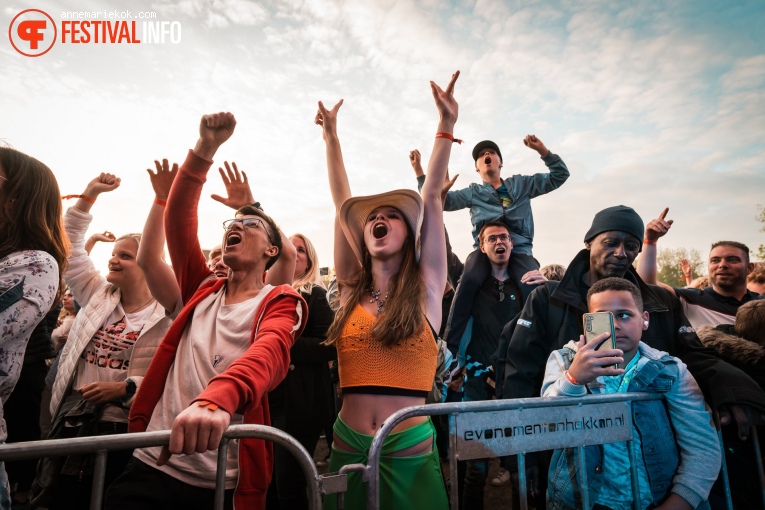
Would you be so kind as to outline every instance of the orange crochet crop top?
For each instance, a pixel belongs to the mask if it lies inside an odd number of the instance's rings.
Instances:
[[[347,320],[336,345],[338,356],[338,369],[341,388],[347,392],[393,394],[410,394],[424,396],[432,389],[437,362],[438,347],[430,326],[427,321],[423,321],[423,329],[416,335],[386,347],[379,342],[372,341],[371,329],[376,319],[358,304]]]

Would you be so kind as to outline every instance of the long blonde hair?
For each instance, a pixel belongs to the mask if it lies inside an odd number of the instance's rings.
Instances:
[[[292,283],[292,287],[298,292],[303,292],[309,295],[314,285],[325,287],[321,278],[318,257],[315,248],[310,240],[304,235],[300,233],[291,235],[290,240],[296,237],[302,240],[306,249],[307,267],[305,272],[301,275]]]
[[[402,248],[404,255],[399,272],[391,278],[388,287],[388,297],[385,301],[385,305],[371,330],[371,339],[388,346],[419,333],[423,327],[425,287],[416,257],[413,232],[406,221],[407,238]],[[341,336],[346,322],[364,295],[373,285],[371,265],[371,258],[365,246],[362,246],[363,255],[362,270],[357,280],[350,282],[338,282],[339,285],[347,285],[350,289],[350,296],[337,312],[334,320],[328,331],[326,344],[332,344]]]

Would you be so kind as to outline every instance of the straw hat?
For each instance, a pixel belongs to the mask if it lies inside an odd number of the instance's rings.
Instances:
[[[385,206],[393,207],[400,210],[414,234],[417,260],[419,260],[420,249],[419,242],[424,209],[422,199],[418,193],[411,190],[401,189],[375,195],[354,197],[347,199],[341,206],[339,220],[345,236],[359,261],[363,263],[364,227],[369,216],[375,209]]]

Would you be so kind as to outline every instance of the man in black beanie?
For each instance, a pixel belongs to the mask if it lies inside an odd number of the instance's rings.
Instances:
[[[536,288],[531,294],[517,320],[507,324],[502,334],[495,362],[497,373],[497,395],[501,398],[539,397],[547,360],[550,353],[583,334],[582,315],[588,311],[586,293],[594,283],[606,277],[616,277],[628,279],[639,288],[644,302],[644,309],[650,316],[648,329],[643,332],[642,341],[650,346],[680,358],[686,365],[700,386],[709,405],[729,421],[731,411],[739,426],[739,435],[746,436],[749,432],[748,420],[758,421],[765,410],[765,394],[755,382],[742,371],[719,359],[713,350],[703,347],[687,319],[677,298],[664,288],[644,283],[631,264],[642,249],[644,223],[632,208],[621,205],[598,211],[584,239],[585,246],[569,265],[562,282],[548,281]],[[543,481],[546,477],[546,467],[541,463],[539,475]]]

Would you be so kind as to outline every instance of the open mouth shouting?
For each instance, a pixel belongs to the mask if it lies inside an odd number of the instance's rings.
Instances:
[[[372,230],[372,234],[375,239],[381,239],[387,235],[388,231],[388,227],[384,223],[380,222],[373,225]]]
[[[236,231],[231,231],[226,238],[226,248],[234,246],[241,243],[243,239],[241,233]]]
[[[487,155],[484,160],[484,163],[487,165],[491,164],[492,161],[491,156]]]
[[[506,247],[501,245],[497,245],[494,250],[496,254],[501,255],[506,253],[507,252],[507,248]]]

